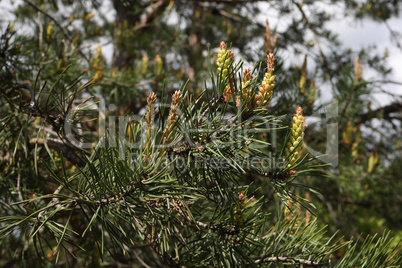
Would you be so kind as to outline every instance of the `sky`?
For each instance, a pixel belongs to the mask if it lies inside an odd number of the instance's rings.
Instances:
[[[372,45],[376,45],[377,53],[384,53],[387,48],[389,52],[388,63],[393,70],[387,80],[390,80],[402,83],[402,49],[397,48],[395,44],[391,41],[391,34],[384,23],[366,19],[356,21],[352,18],[344,16],[342,4],[327,5],[317,1],[314,6],[331,14],[332,20],[325,26],[336,34],[339,41],[346,48],[351,48],[354,52],[362,48],[366,48]],[[253,20],[264,25],[268,17],[271,29],[277,28],[278,32],[286,29],[290,19],[286,17],[280,17],[275,9],[270,8],[270,3],[260,3],[262,13]],[[374,96],[373,109],[388,104],[395,100],[386,93],[377,93],[372,96]],[[388,24],[392,30],[399,31],[402,35],[402,16],[399,18],[395,18],[388,20]],[[402,85],[389,84],[383,87],[389,92],[402,96]],[[297,57],[288,54],[288,60],[293,64],[301,66],[304,59],[304,54]],[[362,69],[362,75],[365,80],[377,80],[373,71],[366,69]],[[327,102],[332,98],[331,94],[325,94],[325,91],[321,89],[324,94],[321,95],[321,102]],[[313,62],[309,60],[307,66],[314,70]],[[304,7],[305,14],[309,15],[309,10]],[[311,41],[314,41],[312,34]],[[402,37],[400,41],[402,44]]]
[[[391,40],[391,34],[384,23],[380,23],[370,20],[366,20],[359,22],[355,22],[351,19],[333,21],[329,26],[332,30],[339,32],[339,40],[343,43],[345,47],[350,47],[355,50],[375,44],[377,48],[377,51],[385,53],[386,48],[389,52],[388,61],[389,65],[393,70],[388,80],[402,82],[402,51],[393,44]],[[380,105],[383,105],[392,101],[393,99],[388,95],[379,93],[375,95]],[[402,18],[392,19],[389,22],[389,26],[394,30],[402,29]],[[385,88],[391,92],[402,96],[402,86],[393,85],[389,85]],[[373,73],[363,69],[362,73],[366,80],[377,80]]]
[[[318,4],[317,8],[325,9],[333,14],[333,20],[327,26],[338,35],[338,38],[345,47],[349,47],[355,50],[375,44],[378,52],[388,49],[389,53],[388,63],[393,70],[388,80],[390,80],[402,83],[402,50],[397,48],[391,40],[391,35],[385,24],[372,21],[367,19],[357,22],[350,18],[345,18],[340,11],[342,7],[336,6],[322,5]],[[264,25],[266,18],[269,18],[271,29],[276,28],[279,30],[283,29],[289,21],[285,18],[280,18],[274,9],[271,9],[268,3],[260,3],[262,14],[253,19]],[[0,19],[12,21],[14,18],[10,11],[19,4],[22,0],[14,0],[12,5],[10,0],[0,0]],[[378,93],[375,97],[377,103],[373,103],[375,108],[389,103],[393,100],[389,95],[382,93]],[[107,17],[113,20],[115,13],[110,1],[102,1],[102,11],[107,13]],[[402,29],[402,17],[389,20],[388,23],[393,30],[398,30]],[[105,58],[110,62],[112,57],[113,49],[112,43],[104,46],[102,51]],[[402,86],[390,84],[385,87],[389,91],[402,97]],[[375,79],[374,73],[366,69],[362,69],[363,77],[367,80]],[[93,44],[94,51],[98,44]],[[324,94],[323,97],[331,97]],[[308,14],[308,10],[304,11]],[[301,61],[298,65],[302,65]],[[303,60],[301,56],[300,60]]]

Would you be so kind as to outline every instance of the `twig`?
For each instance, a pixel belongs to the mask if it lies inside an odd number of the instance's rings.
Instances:
[[[66,29],[60,25],[58,21],[51,15],[45,11],[43,10],[39,7],[29,0],[22,0],[31,6],[39,12],[40,12],[46,16],[54,22],[59,29],[63,32],[67,39],[68,39],[71,41],[70,33],[69,33],[68,29]]]
[[[217,97],[212,98],[209,103],[208,108],[207,106],[204,112],[203,112],[198,120],[198,124],[199,126],[202,122],[202,120],[209,111],[210,105],[213,109],[218,103],[220,103],[218,102],[222,100],[222,97],[221,96],[217,96]]]
[[[330,202],[325,199],[322,195],[318,194],[316,196],[323,202],[324,202],[333,219],[335,227],[336,230],[339,225],[337,215],[337,214],[334,209]]]
[[[84,166],[85,162],[79,157],[76,154],[73,150],[71,146],[68,145],[64,142],[60,140],[48,138],[49,139],[37,138],[31,138],[29,141],[30,144],[35,144],[43,146],[45,144],[56,151],[62,152],[65,157],[74,164],[78,165],[79,166]]]
[[[145,268],[152,268],[144,262],[140,257],[136,251],[137,250],[133,250],[133,252],[136,257]]]
[[[368,127],[379,134],[384,138],[391,144],[393,143],[393,139],[392,141],[391,137],[388,136],[384,133],[375,127],[370,124],[366,125],[366,127]]]
[[[299,259],[286,257],[267,257],[267,258],[255,260],[255,264],[258,264],[270,262],[278,262],[293,263],[297,263],[312,266],[316,266],[320,267],[324,265],[321,263],[303,259]]]
[[[242,19],[234,15],[230,14],[230,13],[223,10],[218,10],[218,11],[222,16],[227,17],[227,18],[235,21],[240,22],[242,21]]]
[[[374,80],[376,81],[372,81],[372,83],[376,83],[389,84],[399,85],[402,86],[402,82],[390,80]]]
[[[65,36],[70,42],[71,43],[73,43],[73,41],[70,35],[72,35],[71,34],[66,27],[64,27],[51,15],[33,3],[32,1],[28,0],[22,0],[26,3],[34,8],[34,9],[43,14],[55,23],[56,26],[62,31]],[[88,62],[89,62],[89,60],[82,51],[78,51],[83,58]]]
[[[42,51],[42,50],[43,44],[43,28],[41,16],[41,12],[38,11],[37,14],[38,14],[38,18],[39,34],[39,50]],[[43,58],[45,54],[42,52],[42,56]]]
[[[167,4],[167,1],[163,0],[160,0],[155,3],[154,4],[153,2],[152,9],[149,13],[145,15],[144,19],[137,25],[136,24],[133,28],[133,31],[135,31],[149,27],[155,19],[155,15],[159,9],[161,9],[166,8]]]
[[[122,188],[121,189],[118,194],[111,194],[108,196],[104,198],[98,199],[93,195],[92,195],[88,197],[84,196],[84,200],[95,202],[96,205],[101,206],[106,206],[110,204],[121,202],[123,205],[126,202],[122,199],[127,196],[128,196],[134,192],[134,190],[139,189],[137,188],[142,188],[142,184],[141,182],[135,183],[134,182]]]
[[[253,3],[262,2],[266,2],[266,0],[190,0],[193,2],[201,2],[218,3],[234,4],[243,3]]]
[[[394,102],[390,104],[379,108],[373,111],[368,111],[370,112],[361,115],[360,118],[360,122],[362,122],[363,123],[376,117],[380,117],[384,119],[389,119],[390,117],[389,115],[392,113],[397,113],[402,111],[402,102]]]
[[[57,203],[61,203],[60,202],[59,198],[55,198],[57,197],[53,198],[52,199],[49,204],[48,207],[49,209],[52,204],[58,204],[57,207],[61,206],[61,205]],[[60,185],[53,193],[53,195],[55,195],[59,194],[63,187],[63,185]],[[41,211],[38,215],[38,219],[42,219],[43,215],[47,212],[47,209],[45,209]]]
[[[199,221],[196,221],[196,226],[205,229],[209,229],[215,231],[216,231],[230,235],[234,235],[239,233],[241,230],[242,229],[238,227],[233,225],[234,226],[222,226],[210,225],[203,223]]]
[[[392,30],[387,21],[384,21],[384,23],[389,31],[390,31],[391,35],[391,38],[395,41],[396,45],[400,50],[401,52],[402,50],[402,46],[397,37],[396,38],[396,34],[397,32],[393,30]]]
[[[319,48],[320,53],[325,63],[326,61],[326,59],[323,50],[321,46],[321,43],[318,37],[318,32],[317,34],[316,30],[311,27],[312,28],[310,28],[314,35],[315,39],[317,43],[318,48]],[[306,24],[309,25],[310,25],[310,23],[307,16],[303,10],[300,4],[296,3],[295,0],[292,0],[292,2],[298,9],[302,15],[303,19],[304,19]]]
[[[346,100],[346,102],[341,114],[339,118],[339,121],[337,122],[342,122],[342,120],[346,114],[347,109],[352,99],[354,93],[357,88],[358,87],[354,86],[350,89],[350,91]]]
[[[148,243],[150,247],[154,250],[155,253],[161,257],[166,264],[170,267],[178,268],[182,268],[183,266],[178,264],[166,251],[163,254],[161,251],[159,242],[157,242],[155,238],[153,238],[146,234],[146,233],[143,228],[143,224],[138,221],[134,221],[133,223],[134,223],[141,233],[145,234],[145,239]]]
[[[323,67],[328,70],[329,70],[327,61],[324,53],[322,48],[320,39],[319,39],[317,31],[311,26],[307,16],[302,8],[303,7],[294,0],[292,0],[292,3],[297,7],[301,14],[304,20],[306,25],[310,26],[310,30],[311,30],[314,36],[314,38],[317,44],[322,60]],[[334,87],[332,79],[329,80]]]
[[[22,201],[24,200],[22,195],[21,188],[21,157],[19,157],[19,160],[17,162],[17,190],[20,201]],[[22,207],[25,211],[26,213],[26,209],[23,205]]]

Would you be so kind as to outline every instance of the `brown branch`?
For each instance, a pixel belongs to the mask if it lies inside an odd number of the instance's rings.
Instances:
[[[28,102],[29,99],[29,108],[31,113],[34,109],[35,111],[35,95],[33,90],[29,84],[20,84],[18,85],[17,85],[7,89],[1,88],[1,91],[7,96],[11,94],[14,90],[19,90],[21,95],[21,97],[23,100]],[[20,126],[21,128],[23,127],[21,126]]]
[[[375,127],[370,124],[365,127],[367,127],[371,129],[375,132],[379,134],[380,134],[380,136],[387,140],[389,143],[393,143],[393,139],[392,141],[391,137],[388,136],[384,133]]]
[[[242,21],[242,18],[240,18],[237,16],[230,14],[230,13],[223,10],[218,10],[219,14],[229,19],[240,22]]]
[[[144,20],[139,24],[134,26],[133,30],[135,31],[140,29],[144,29],[148,27],[153,23],[156,18],[154,17],[158,10],[161,10],[167,7],[168,2],[165,0],[159,0],[159,1],[153,4],[152,6],[152,10],[147,14],[146,15]]]
[[[198,120],[198,125],[201,125],[203,117],[204,119],[206,115],[210,110],[210,107],[215,108],[215,107],[223,98],[220,96],[216,96],[211,99],[208,104],[208,107],[206,107],[205,111],[201,114],[199,119]]]
[[[311,266],[315,266],[320,267],[324,265],[321,263],[303,259],[298,259],[286,257],[267,257],[267,258],[255,260],[255,264],[258,264],[270,262],[276,262],[293,263],[297,263]]]
[[[44,146],[45,144],[52,149],[59,152],[62,152],[65,157],[74,164],[78,165],[79,166],[84,166],[85,162],[79,157],[77,155],[73,150],[73,148],[62,141],[60,140],[48,138],[49,139],[37,138],[31,138],[29,141],[30,144]]]
[[[146,268],[151,268],[150,266],[145,263],[136,251],[137,250],[134,250],[132,251],[141,264]]]
[[[21,188],[21,157],[20,157],[17,163],[17,190],[20,201],[22,201],[24,200],[22,195]],[[23,206],[21,206],[25,212],[27,212],[26,208]]]
[[[140,182],[136,183],[132,182],[132,183],[124,187],[116,194],[110,194],[109,196],[99,199],[98,199],[93,195],[92,195],[88,197],[84,196],[84,200],[92,202],[95,202],[96,205],[101,206],[106,206],[110,204],[117,203],[125,204],[124,197],[128,196],[133,193],[136,189],[144,187],[142,186],[144,185]]]
[[[388,84],[392,84],[402,86],[402,82],[390,80],[378,80],[374,81],[371,82],[375,83]]]
[[[384,21],[385,26],[386,26],[389,31],[391,35],[391,39],[396,43],[397,49],[398,47],[401,52],[402,52],[402,47],[401,42],[400,44],[397,34],[398,36],[398,32],[397,32],[393,30],[392,29],[389,25],[387,21]]]
[[[60,208],[61,206],[59,198],[55,197],[48,203],[47,209],[42,210],[38,215],[38,219],[41,220],[47,220],[42,218],[44,214],[48,211],[48,208],[50,208],[50,206],[55,205],[56,205],[56,208]],[[53,193],[52,195],[56,195],[60,193],[64,186],[62,185],[60,185]]]
[[[347,97],[345,105],[343,108],[342,112],[339,118],[339,122],[342,122],[342,119],[345,117],[346,113],[347,110],[352,99],[354,93],[357,88],[358,87],[354,86],[350,89],[350,91]]]
[[[204,229],[215,231],[219,231],[218,232],[230,235],[234,235],[240,233],[240,232],[242,229],[237,226],[234,225],[230,226],[222,226],[210,225],[203,223],[199,221],[196,221],[196,226],[199,230],[199,226],[200,227]]]
[[[232,4],[245,3],[253,3],[262,2],[266,2],[266,0],[265,1],[263,0],[191,0],[189,1],[196,2],[201,2],[218,3]]]
[[[392,117],[390,117],[390,114],[395,113],[402,112],[402,103],[400,102],[395,102],[383,107],[381,107],[373,111],[370,111],[360,116],[360,122],[364,123],[365,122],[374,118],[392,119]]]

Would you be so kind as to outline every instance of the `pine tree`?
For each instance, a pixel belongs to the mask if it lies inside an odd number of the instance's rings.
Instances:
[[[0,134],[1,179],[0,234],[0,266],[97,266],[250,267],[398,267],[402,259],[400,240],[401,231],[399,210],[401,186],[400,154],[391,151],[399,148],[397,116],[401,109],[399,100],[375,110],[370,108],[373,88],[386,82],[385,58],[361,50],[358,56],[343,50],[334,37],[321,25],[330,18],[318,11],[308,18],[304,12],[315,3],[279,2],[270,3],[281,15],[296,11],[300,16],[283,33],[271,28],[267,19],[266,26],[250,22],[259,11],[256,4],[245,1],[110,1],[118,15],[113,23],[102,12],[102,5],[96,1],[46,2],[26,0],[14,13],[24,15],[2,29],[0,44],[1,129]],[[401,3],[362,4],[358,1],[344,1],[345,7],[353,11],[356,18],[369,17],[385,22],[396,14]],[[329,84],[338,105],[320,103],[315,99],[320,86],[324,88]],[[307,126],[305,117],[325,108],[328,121],[319,127]],[[299,67],[290,66],[281,52],[292,48],[296,54],[306,54]],[[368,64],[385,78],[372,81],[365,81],[361,61]],[[111,63],[104,58],[107,45],[87,46],[105,40],[112,42],[114,51]],[[310,144],[321,151],[338,148],[338,154],[327,150],[329,155],[311,153]],[[256,50],[246,49],[256,37],[264,41]],[[180,29],[168,22],[171,17],[185,20]],[[323,39],[335,45],[324,54]],[[318,63],[313,75],[308,65],[312,58]],[[328,126],[335,122],[339,129],[339,138]],[[379,139],[363,127],[374,129],[384,137]],[[312,33],[315,41],[306,41],[307,33]],[[373,119],[381,120],[381,127],[375,127]],[[34,25],[28,34],[21,31]]]

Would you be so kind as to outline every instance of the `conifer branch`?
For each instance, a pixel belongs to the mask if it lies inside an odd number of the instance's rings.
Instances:
[[[66,159],[72,162],[72,163],[81,167],[85,165],[85,163],[73,150],[73,148],[61,140],[54,139],[48,138],[45,139],[41,138],[32,138],[28,141],[31,145],[35,145],[44,146],[45,144],[55,151],[62,152]]]
[[[190,1],[197,2],[201,2],[218,3],[232,4],[245,3],[251,3],[264,2],[264,0],[192,0]]]
[[[321,263],[303,259],[292,258],[288,257],[267,257],[267,258],[255,260],[255,264],[260,264],[270,262],[275,262],[292,263],[296,263],[311,266],[318,267],[322,267],[323,265]]]
[[[364,123],[365,122],[374,118],[378,118],[391,119],[390,114],[395,113],[401,113],[402,111],[402,102],[394,102],[390,104],[379,108],[375,110],[365,113],[360,116],[360,122]]]
[[[54,17],[44,10],[39,7],[31,1],[29,0],[22,0],[25,2],[39,12],[40,12],[50,19],[50,20],[54,22],[57,27],[62,31],[65,36],[70,42],[71,43],[73,43],[73,41],[71,37],[71,34],[67,28],[62,26]],[[80,55],[88,62],[89,62],[89,60],[85,54],[81,51],[79,50]]]

